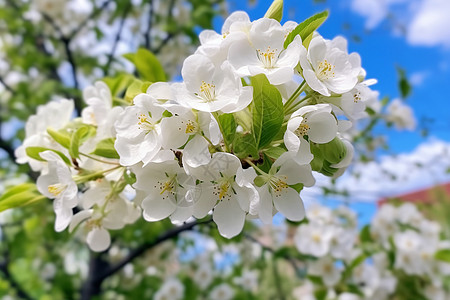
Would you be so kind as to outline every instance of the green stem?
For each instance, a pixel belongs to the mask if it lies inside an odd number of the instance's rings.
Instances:
[[[247,158],[248,159],[244,159],[244,161],[245,161],[250,165],[257,171],[262,175],[267,175],[267,173],[262,170],[254,164],[251,160]]]
[[[102,163],[116,165],[118,166],[120,164],[116,162],[107,161],[99,159],[87,154],[83,153],[80,152],[79,154],[84,156],[88,158]]]
[[[287,115],[291,114],[300,108],[308,104],[308,100],[312,98],[313,97],[309,95],[305,97],[298,102],[292,105],[288,108],[285,109],[285,115]]]
[[[290,97],[284,105],[285,110],[291,105],[306,88],[307,87],[305,79],[298,87]]]
[[[92,180],[90,179],[95,179],[101,177],[105,174],[118,169],[123,167],[121,166],[120,165],[113,168],[96,172],[88,174],[74,178],[75,182],[78,184],[86,182]]]

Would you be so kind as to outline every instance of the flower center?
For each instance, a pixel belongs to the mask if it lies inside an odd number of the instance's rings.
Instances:
[[[335,71],[334,73],[335,66],[331,64],[325,59],[325,60],[320,63],[316,72],[317,77],[321,80],[325,80],[330,79],[335,77]]]
[[[307,123],[307,120],[305,119],[303,119],[301,123],[297,129],[296,129],[294,133],[299,137],[304,137],[302,136],[308,135],[308,134],[310,127]]]
[[[154,124],[152,124],[149,120],[149,119],[148,115],[142,113],[138,115],[138,128],[141,130],[148,132],[153,130],[154,128]]]
[[[186,128],[185,133],[187,134],[191,134],[196,132],[197,130],[197,128],[196,123],[190,120],[186,122]]]
[[[264,53],[261,49],[257,49],[257,52],[259,60],[262,62],[265,68],[274,68],[277,58],[276,53],[278,52],[277,49],[272,49],[271,50],[270,45]]]
[[[60,183],[56,183],[58,184],[49,185],[48,188],[48,192],[52,194],[53,196],[57,197],[59,195],[66,189],[67,185],[64,185]]]
[[[160,195],[161,195],[166,192],[171,193],[173,193],[173,191],[175,187],[175,176],[169,178],[169,180],[165,182],[160,182],[160,186],[159,187],[160,191]]]
[[[321,240],[321,238],[319,234],[313,234],[312,238],[314,242],[319,243]]]
[[[228,198],[228,201],[231,197],[231,196],[229,192],[231,187],[231,185],[229,181],[224,179],[222,182],[220,182],[213,187],[214,191],[213,190],[213,195],[218,196],[219,200],[223,200],[224,198]]]
[[[361,101],[361,93],[358,91],[353,94],[354,102],[355,103],[359,103],[357,102]]]
[[[284,176],[279,176],[273,177],[269,180],[269,184],[273,192],[274,191],[275,192],[275,196],[277,197],[281,196],[281,192],[285,189],[288,188],[287,180],[287,176],[282,175]]]
[[[207,102],[211,102],[215,100],[215,85],[213,84],[207,83],[204,81],[202,81],[202,83],[200,87],[200,96]]]

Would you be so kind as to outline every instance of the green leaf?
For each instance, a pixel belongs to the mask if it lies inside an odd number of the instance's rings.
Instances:
[[[71,161],[61,152],[56,150],[43,147],[39,147],[38,146],[34,147],[27,147],[26,149],[26,153],[29,157],[39,161],[47,161],[41,157],[40,154],[41,152],[46,151],[52,151],[59,155],[67,165],[71,165]]]
[[[254,158],[259,158],[258,149],[257,149],[255,140],[253,135],[248,133],[242,134],[244,133],[236,133],[235,140],[234,138],[233,145],[233,150],[235,155],[240,158],[245,158],[249,156],[251,156]]]
[[[138,72],[142,79],[152,82],[166,81],[166,76],[163,68],[159,61],[153,53],[146,49],[141,48],[134,54],[128,54],[122,55],[127,59],[135,65]]]
[[[372,241],[372,237],[370,231],[370,225],[365,225],[362,229],[359,237],[361,242],[364,243],[368,243]]]
[[[7,189],[0,198],[0,201],[2,201],[7,198],[15,194],[23,192],[27,190],[36,190],[36,185],[33,183],[24,183],[14,186],[13,186]]]
[[[123,176],[124,174],[124,179],[127,184],[131,185],[135,183],[136,181],[136,177],[135,173],[134,173],[129,170],[125,170]]]
[[[283,0],[274,0],[269,8],[266,13],[265,12],[264,18],[270,18],[275,20],[279,22],[281,22],[281,21],[283,14]]]
[[[31,204],[37,201],[42,200],[47,197],[40,195],[36,188],[35,184],[26,183],[16,186],[12,187],[5,192],[0,198],[0,212],[4,211],[8,209],[19,207]]]
[[[296,183],[298,184],[290,185],[289,186],[295,190],[299,193],[300,193],[300,191],[304,188],[304,184],[300,183]]]
[[[79,148],[82,143],[83,143],[83,139],[88,135],[90,130],[88,126],[83,126],[79,128],[78,128],[72,136],[70,143],[69,152],[70,156],[74,158],[79,158]]]
[[[125,101],[132,103],[134,98],[138,95],[146,92],[146,90],[150,84],[149,82],[144,82],[138,79],[134,79],[132,83],[130,84],[126,90],[124,98]]]
[[[316,14],[299,24],[295,29],[290,32],[286,38],[284,43],[284,47],[287,48],[288,46],[294,39],[298,35],[300,35],[304,46],[307,48],[312,38],[314,32],[324,23],[328,16],[328,11],[323,11],[323,12]]]
[[[278,146],[279,147],[273,147],[266,150],[264,150],[264,154],[265,154],[269,157],[276,160],[278,158],[285,152],[286,152],[286,149],[283,148]]]
[[[115,139],[113,138],[108,138],[102,140],[97,144],[95,150],[90,154],[94,154],[103,157],[108,158],[119,159],[120,157],[117,152],[114,146]]]
[[[70,146],[71,139],[69,135],[66,133],[62,131],[58,131],[51,129],[53,128],[48,128],[47,131],[48,134],[58,143],[65,148],[68,149]]]
[[[254,139],[258,149],[260,149],[270,143],[280,130],[284,119],[284,111],[281,94],[275,86],[271,85],[264,74],[260,74],[251,78],[251,82],[253,87],[252,128]]]
[[[223,114],[219,115],[218,120],[226,145],[230,145],[234,140],[236,132],[236,129],[237,125],[234,117],[233,114]]]
[[[434,258],[435,256],[435,259],[449,263],[450,263],[450,249],[441,249],[436,252]]]
[[[126,73],[121,73],[114,77],[106,77],[101,81],[103,81],[107,84],[111,91],[111,93],[113,97],[117,96],[123,92],[131,83],[134,79],[135,78],[131,75]]]
[[[406,77],[406,72],[403,68],[399,67],[397,67],[397,71],[399,78],[399,82],[398,82],[400,93],[401,91],[401,97],[404,99],[408,97],[411,93],[412,91],[412,87],[408,80],[407,75]]]

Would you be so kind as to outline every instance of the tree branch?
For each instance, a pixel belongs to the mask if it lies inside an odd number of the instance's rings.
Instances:
[[[159,53],[162,49],[162,48],[177,34],[172,31],[173,32],[168,32],[167,36],[163,39],[157,48],[153,51],[151,51],[155,54]],[[167,23],[171,22],[173,18],[173,12],[176,0],[171,0],[168,7],[167,18]]]
[[[70,44],[71,40],[69,38],[63,37],[62,36],[61,41],[63,43],[68,62],[71,66],[72,71],[72,75],[74,82],[74,89],[79,89],[79,85],[77,75],[77,66],[74,59],[72,52],[70,48]],[[82,102],[81,98],[77,97],[74,97],[75,106],[78,116],[81,116],[82,106]]]
[[[81,300],[88,300],[95,296],[100,294],[101,290],[101,285],[104,280],[118,272],[126,265],[152,248],[160,244],[177,236],[184,231],[192,230],[196,225],[212,223],[212,218],[204,221],[200,221],[196,220],[166,231],[153,241],[145,243],[138,247],[130,251],[130,253],[123,259],[114,265],[110,265],[104,261],[101,254],[92,254],[90,262],[88,278],[82,287],[81,296]]]
[[[68,35],[68,39],[70,40],[76,36],[87,24],[89,21],[90,20],[94,18],[106,8],[109,4],[109,3],[114,2],[111,0],[106,0],[101,6],[96,9],[94,9],[92,13],[75,29]]]
[[[14,91],[11,86],[8,85],[0,75],[0,82],[5,88],[7,90],[12,93],[14,93]]]
[[[145,243],[131,251],[124,259],[103,272],[97,278],[100,282],[119,271],[121,269],[127,264],[144,253],[148,250],[160,244],[165,241],[169,240],[177,236],[181,233],[185,231],[192,230],[196,226],[202,224],[207,224],[212,222],[212,218],[205,221],[200,221],[196,220],[185,224],[181,226],[173,228],[165,232],[153,241]]]
[[[145,33],[145,46],[147,49],[151,49],[151,33],[153,18],[154,11],[153,0],[149,0],[150,9],[149,14],[149,19],[147,29]]]
[[[105,66],[105,73],[108,74],[110,66],[114,58],[115,50],[116,52],[117,45],[121,38],[122,31],[125,23],[126,18],[131,8],[131,3],[128,3],[128,4],[124,10],[120,21],[119,28],[114,41],[110,54],[108,56],[107,62]]]

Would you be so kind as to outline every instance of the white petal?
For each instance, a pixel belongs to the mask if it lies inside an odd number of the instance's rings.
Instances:
[[[165,193],[159,197],[152,195],[150,195],[143,200],[142,205],[143,210],[143,215],[144,219],[150,222],[158,221],[166,218],[170,215],[176,210],[177,206],[169,199],[163,198],[166,193]]]
[[[175,116],[168,118],[163,118],[161,122],[161,130],[162,134],[161,139],[163,149],[176,149],[184,145],[188,139],[189,135],[186,131],[186,124],[187,120],[179,116]]]
[[[203,183],[198,185],[198,189],[196,189],[195,193],[196,201],[193,206],[193,214],[196,218],[200,219],[206,216],[213,208],[217,202],[218,196],[213,194],[213,186],[210,184]]]
[[[303,76],[310,88],[316,91],[325,96],[331,96],[330,92],[329,92],[327,87],[318,79],[314,71],[304,69],[303,72]]]
[[[330,142],[337,134],[337,122],[334,116],[327,112],[318,112],[313,114],[312,114],[308,121],[310,128],[308,134],[308,136],[313,142],[321,144]]]
[[[96,252],[101,252],[107,249],[109,246],[111,242],[110,235],[108,231],[103,228],[94,228],[94,229],[90,231],[87,235],[86,239],[88,246],[89,244],[90,249]]]
[[[172,223],[177,225],[181,225],[183,223],[192,216],[193,210],[193,208],[191,207],[177,207],[177,208],[172,214],[170,217]]]
[[[298,192],[291,188],[285,188],[281,194],[277,197],[273,194],[273,202],[276,209],[281,213],[289,220],[294,221],[298,221],[302,220],[305,216],[305,210],[302,201]]]
[[[216,224],[221,235],[227,238],[231,238],[237,235],[242,231],[245,221],[245,212],[241,209],[239,205],[234,199],[222,201],[215,207],[213,215],[213,219]]]
[[[272,223],[273,213],[273,208],[272,197],[270,193],[269,194],[269,189],[267,185],[265,185],[258,189],[260,200],[258,209],[258,213],[259,217],[263,223],[267,224],[271,224]]]

